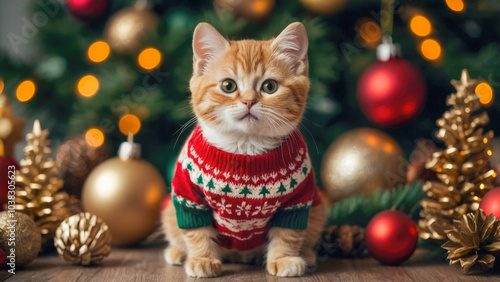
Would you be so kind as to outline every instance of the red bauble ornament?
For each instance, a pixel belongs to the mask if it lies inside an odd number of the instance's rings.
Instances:
[[[4,267],[7,263],[7,256],[5,252],[1,249],[0,250],[0,268]]]
[[[424,80],[419,70],[410,63],[397,56],[398,47],[389,42],[384,42],[377,48],[378,60],[366,70],[364,72],[359,79],[357,87],[357,99],[364,114],[372,121],[378,125],[384,127],[395,127],[403,125],[410,121],[417,116],[422,108],[425,101],[426,89]]]
[[[86,22],[90,22],[99,19],[104,15],[110,4],[110,0],[67,0],[67,8],[71,15],[76,18],[82,21]]]
[[[418,238],[418,234],[417,227],[410,217],[401,212],[389,210],[378,213],[369,223],[366,230],[366,245],[371,255],[381,263],[395,265],[399,264],[407,260],[414,252],[417,246]]]
[[[480,203],[480,208],[483,209],[486,215],[493,213],[496,219],[500,219],[500,187],[498,187],[491,190],[485,194],[481,202]]]
[[[12,175],[12,172],[8,173],[10,172],[8,171],[12,171],[12,167],[15,167],[15,169],[19,169],[18,165],[13,159],[5,157],[0,157],[0,211],[4,210],[3,209],[4,204],[7,203],[8,183],[10,181],[9,176]]]

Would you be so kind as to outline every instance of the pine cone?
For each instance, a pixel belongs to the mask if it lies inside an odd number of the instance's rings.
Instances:
[[[320,257],[357,257],[362,255],[366,249],[365,238],[365,229],[358,226],[343,225],[339,227],[338,225],[333,225],[326,228],[322,235],[321,241],[316,248],[317,255]]]
[[[467,71],[463,69],[461,81],[452,80],[457,92],[449,96],[447,100],[447,105],[452,106],[436,123],[440,128],[435,137],[445,142],[446,149],[432,153],[432,159],[427,162],[426,168],[436,172],[437,180],[428,182],[422,187],[427,197],[421,203],[423,209],[420,214],[422,218],[419,222],[421,239],[442,243],[447,239],[445,231],[451,228],[454,220],[458,219],[466,213],[476,211],[484,194],[493,188],[493,180],[496,176],[496,172],[490,167],[489,158],[492,154],[491,145],[494,135],[492,131],[484,133],[483,128],[489,121],[488,115],[484,112],[478,114],[474,113],[482,108],[479,98],[475,93],[475,88],[480,81],[476,79],[470,79]]]
[[[28,145],[24,149],[26,156],[20,163],[20,170],[16,172],[16,201],[15,210],[29,215],[36,223],[42,235],[42,248],[50,239],[54,238],[55,231],[61,222],[70,215],[67,207],[69,199],[68,194],[60,190],[64,183],[54,175],[57,173],[54,160],[50,156],[51,151],[49,147],[51,141],[47,139],[49,133],[48,130],[41,130],[39,122],[35,120],[35,125],[32,133],[27,134]]]
[[[56,159],[56,165],[58,169],[58,175],[64,182],[64,188],[67,193],[71,195],[74,195],[80,199],[83,186],[85,180],[94,168],[109,157],[110,149],[106,144],[96,148],[88,144],[83,135],[78,135],[68,139],[61,143],[57,150]]]
[[[98,264],[111,252],[111,234],[106,224],[96,216],[89,213],[81,213],[72,216],[63,221],[57,230],[54,244],[59,254],[67,261],[77,264],[85,265]]]
[[[451,265],[460,261],[462,273],[468,273],[472,267],[478,264],[483,269],[493,268],[495,260],[494,252],[500,251],[500,220],[496,220],[493,214],[486,216],[482,208],[474,213],[463,215],[461,219],[454,222],[453,229],[445,232],[449,240],[441,246],[448,251],[448,258]]]

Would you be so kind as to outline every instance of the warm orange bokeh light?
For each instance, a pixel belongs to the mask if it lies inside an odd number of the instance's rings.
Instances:
[[[266,14],[271,8],[272,10],[273,3],[272,1],[266,0],[257,0],[252,3],[252,7],[254,12],[260,14]]]
[[[88,144],[93,147],[97,147],[101,146],[104,142],[105,138],[104,134],[100,129],[96,128],[92,128],[88,130],[85,135],[85,139]]]
[[[86,97],[90,97],[94,96],[97,92],[99,88],[99,82],[97,78],[95,76],[91,75],[86,75],[80,79],[77,85],[77,92],[82,96]]]
[[[378,42],[381,36],[381,31],[379,25],[374,21],[370,20],[366,20],[361,24],[360,29],[360,35],[364,42],[369,43],[373,43]]]
[[[431,32],[431,24],[429,20],[425,17],[421,15],[417,15],[412,18],[410,22],[410,28],[415,35],[420,36],[426,36],[430,34]]]
[[[131,114],[127,114],[120,119],[119,124],[119,128],[122,133],[123,134],[127,136],[131,133],[134,134],[134,135],[138,133],[141,127],[141,123],[140,119],[136,116]]]
[[[151,70],[157,67],[158,67],[161,62],[162,58],[162,55],[160,51],[155,48],[147,48],[142,51],[141,52],[138,57],[138,62],[139,66],[146,70]]]
[[[463,0],[446,0],[446,3],[449,8],[453,11],[458,12],[463,11],[465,7]]]
[[[441,56],[442,49],[440,43],[433,39],[425,39],[420,46],[420,48],[421,52],[424,57],[425,58],[429,60],[436,60],[440,58]]]
[[[3,79],[0,78],[0,96],[3,92],[4,88],[5,84],[4,85]]]
[[[87,53],[89,60],[95,63],[99,63],[105,60],[109,57],[110,51],[110,47],[106,42],[102,41],[96,41],[89,46]]]
[[[475,93],[479,96],[480,103],[484,105],[489,105],[493,99],[493,90],[491,86],[487,83],[486,82],[482,82],[478,84],[475,89]]]
[[[25,80],[19,84],[16,90],[16,95],[17,99],[21,102],[26,102],[32,99],[35,94],[36,90],[36,86],[34,82],[31,80]]]

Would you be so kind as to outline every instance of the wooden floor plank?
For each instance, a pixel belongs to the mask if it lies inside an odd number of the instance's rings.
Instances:
[[[449,281],[500,281],[500,276],[498,272],[484,275],[462,275],[459,266],[449,266],[446,261],[428,261],[422,251],[418,251],[409,261],[400,266],[385,266],[380,264],[372,258],[355,259],[329,259],[320,261],[316,270],[303,277],[297,278],[283,279],[267,274],[263,266],[238,264],[223,264],[223,276],[216,279],[197,279],[186,276],[182,267],[166,265],[162,256],[164,245],[153,245],[148,247],[124,249],[115,248],[107,259],[98,267],[82,267],[69,264],[62,260],[55,254],[38,257],[25,269],[7,278],[8,282],[19,281],[114,281],[118,282],[131,281],[212,281],[227,281],[246,282],[267,281],[271,282],[284,281],[290,282],[363,281],[434,281],[438,282]],[[6,279],[5,270],[0,276],[0,280]]]

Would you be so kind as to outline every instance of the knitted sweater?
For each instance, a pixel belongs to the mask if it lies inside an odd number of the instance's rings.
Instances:
[[[228,249],[249,250],[264,244],[267,239],[267,232],[270,227],[281,227],[293,229],[306,229],[310,207],[320,203],[310,159],[304,139],[299,133],[285,140],[281,146],[267,153],[260,155],[244,155],[228,153],[210,145],[203,136],[201,129],[198,125],[187,141],[179,157],[172,183],[173,201],[176,210],[178,226],[182,229],[188,229],[214,225],[219,235],[218,244]]]

